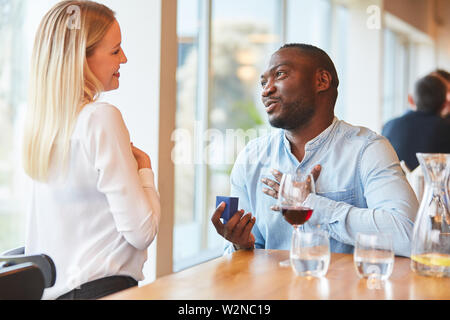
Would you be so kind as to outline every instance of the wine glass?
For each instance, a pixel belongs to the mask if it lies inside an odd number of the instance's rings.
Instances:
[[[313,208],[306,206],[305,202],[310,193],[315,193],[315,185],[313,176],[310,174],[303,174],[298,171],[294,174],[283,174],[280,184],[278,196],[277,207],[281,212],[286,221],[294,227],[294,231],[298,230],[299,226],[303,224],[309,220],[313,213]],[[280,262],[280,265],[284,267],[290,266],[290,260],[285,260]]]

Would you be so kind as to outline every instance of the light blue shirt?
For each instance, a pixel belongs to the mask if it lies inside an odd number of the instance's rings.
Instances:
[[[273,249],[290,250],[293,227],[285,221],[280,212],[272,211],[270,207],[276,205],[276,200],[261,191],[265,186],[261,181],[262,177],[274,180],[270,169],[276,169],[284,173],[300,170],[310,172],[317,165],[321,165],[322,169],[316,184],[316,193],[309,196],[307,202],[314,210],[311,219],[301,227],[307,230],[319,225],[328,231],[330,238],[331,252],[352,253],[357,233],[387,233],[392,235],[394,251],[396,255],[409,256],[414,221],[418,208],[418,202],[401,169],[397,155],[387,139],[363,127],[356,127],[335,118],[333,124],[318,136],[306,144],[304,160],[300,163],[292,153],[290,143],[286,138],[284,130],[277,130],[266,136],[251,141],[238,156],[231,175],[231,196],[239,198],[239,208],[251,213],[257,218],[252,232],[255,237],[255,248],[260,249]],[[232,252],[235,248],[228,242],[224,251]]]

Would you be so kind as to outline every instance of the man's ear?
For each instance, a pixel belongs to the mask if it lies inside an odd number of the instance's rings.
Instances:
[[[441,116],[445,118],[446,117],[449,115],[450,115],[450,104],[446,103],[442,109],[441,112]]]
[[[323,69],[319,69],[316,73],[316,92],[318,93],[326,91],[331,87],[332,79],[333,81],[331,74],[327,71]]]
[[[408,102],[409,104],[411,109],[413,110],[417,110],[417,108],[415,104],[413,96],[410,94],[408,94]]]

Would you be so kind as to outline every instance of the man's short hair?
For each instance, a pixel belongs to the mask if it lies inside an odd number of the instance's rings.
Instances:
[[[438,69],[434,71],[434,73],[440,76],[446,80],[446,81],[450,81],[450,73],[442,69]]]
[[[289,43],[291,44],[286,44],[279,49],[280,50],[284,49],[293,48],[298,50],[310,57],[317,65],[330,73],[332,77],[332,81],[331,86],[337,89],[339,86],[339,78],[335,66],[333,62],[327,53],[323,50],[319,48],[312,45],[299,43]]]
[[[417,110],[436,114],[439,113],[446,100],[446,92],[447,88],[443,81],[436,76],[428,75],[418,80],[415,85],[414,92],[414,100],[417,107]]]

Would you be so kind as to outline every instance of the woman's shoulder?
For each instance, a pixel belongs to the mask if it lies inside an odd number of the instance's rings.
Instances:
[[[122,114],[119,109],[115,106],[109,103],[105,102],[94,102],[85,106],[81,111],[78,117],[78,121],[80,124],[91,125],[106,124],[104,125],[113,124],[119,122],[123,122]]]
[[[78,117],[76,128],[75,132],[77,132],[81,134],[86,133],[92,133],[106,131],[126,129],[126,127],[121,113],[119,109],[113,105],[109,103],[105,102],[93,102],[83,107]]]
[[[99,116],[99,118],[101,118],[105,116],[118,116],[122,117],[120,110],[115,106],[107,102],[93,102],[84,106],[80,113],[80,117],[84,116],[85,117]]]

